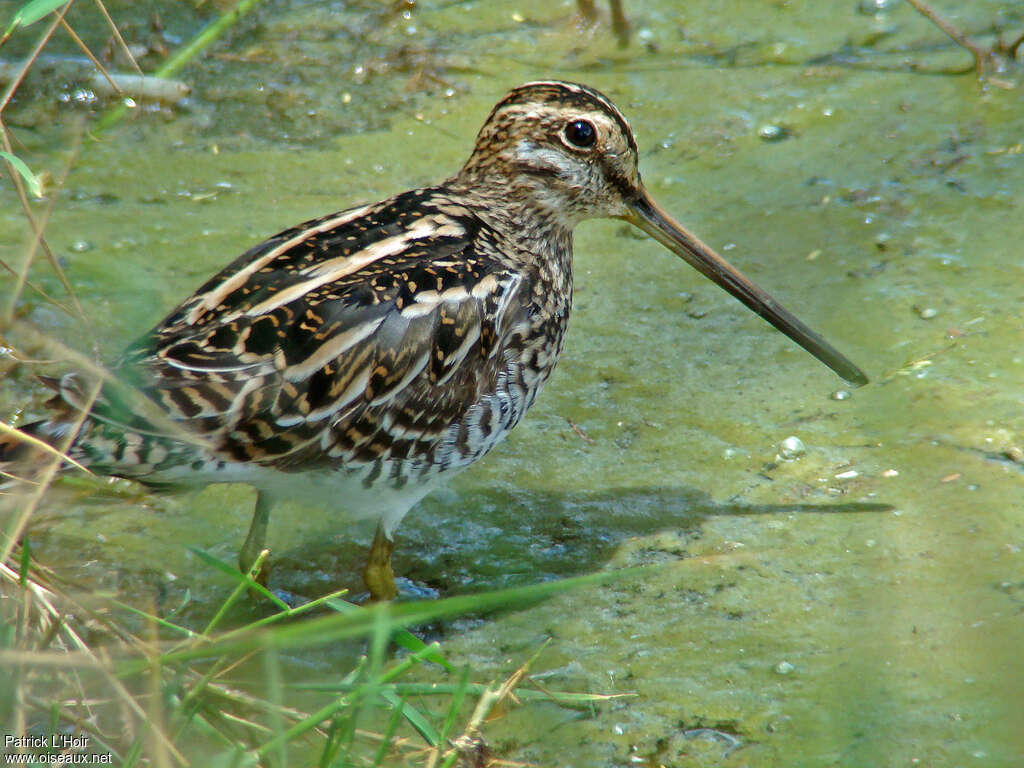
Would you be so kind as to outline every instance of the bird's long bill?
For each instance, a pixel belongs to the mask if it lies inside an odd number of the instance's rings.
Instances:
[[[851,385],[862,386],[868,382],[867,376],[855,365],[825,340],[784,308],[770,295],[752,282],[657,205],[642,186],[639,195],[631,207],[631,212],[625,218],[685,260],[692,266],[813,355]]]

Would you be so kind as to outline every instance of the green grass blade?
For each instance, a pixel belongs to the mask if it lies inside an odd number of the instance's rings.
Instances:
[[[251,575],[242,574],[234,567],[197,548],[187,547],[190,551],[206,564],[237,581],[236,591],[240,594],[242,589],[247,588],[254,590],[270,600],[283,610],[291,609],[287,604],[253,579]],[[262,565],[262,560],[258,559],[254,566]],[[220,616],[216,617],[218,623]],[[230,602],[233,597],[229,597]],[[222,606],[222,611],[226,609]]]
[[[227,613],[230,608],[238,601],[246,590],[248,586],[247,582],[254,584],[257,583],[252,578],[258,571],[266,557],[267,552],[264,550],[255,562],[250,570],[249,574],[242,576],[234,589],[215,614],[201,633],[205,636],[209,636]]]
[[[137,608],[113,598],[110,599],[111,604],[121,609],[144,618],[178,634],[182,634],[188,639],[198,637],[197,633],[183,626],[178,625],[165,619]]]
[[[382,736],[381,742],[374,756],[373,764],[373,768],[379,768],[383,765],[383,761],[392,745],[392,740],[399,724],[403,719],[405,704],[405,698],[399,700],[397,705],[393,707],[393,711],[387,727]]]
[[[386,652],[391,634],[390,610],[391,605],[387,603],[382,603],[379,610],[373,612],[374,619],[369,654],[369,671],[368,678],[372,681],[377,679],[380,675],[384,665]]]
[[[469,675],[470,669],[468,665],[463,667],[458,681],[453,692],[451,701],[441,733],[441,742],[447,742],[461,710],[464,699],[469,686]]]
[[[23,178],[29,189],[30,194],[37,198],[42,198],[42,186],[40,181],[37,176],[33,173],[25,162],[15,155],[9,152],[4,151],[0,151],[0,156],[8,162],[18,173]]]
[[[5,30],[3,36],[5,40],[19,27],[29,26],[64,5],[69,0],[31,0],[18,10]]]
[[[445,761],[439,768],[451,768],[455,765],[456,761],[460,759],[461,755],[458,749],[452,749],[448,757]]]
[[[144,740],[144,736],[137,736],[133,742],[126,756],[123,764],[124,768],[133,768],[138,765],[143,753]]]
[[[31,549],[29,540],[27,537],[23,540],[19,566],[19,585],[23,588],[27,586],[31,563]]]
[[[321,723],[333,717],[343,710],[352,706],[370,689],[389,682],[404,673],[421,660],[414,655],[410,655],[387,670],[371,685],[366,684],[326,705],[316,712],[296,723],[282,734],[259,746],[255,751],[256,755],[263,757],[275,751],[280,740],[286,740],[290,741],[315,728]]]
[[[242,633],[227,640],[214,640],[201,648],[172,650],[159,659],[161,664],[175,663],[195,658],[244,652],[255,647],[276,647],[280,649],[318,646],[348,638],[368,636],[372,633],[377,611],[382,610],[379,605],[355,613],[329,615],[290,625]],[[571,590],[640,574],[655,566],[642,566],[614,571],[607,571],[529,586],[430,601],[393,605],[388,608],[393,626],[412,626],[457,615],[523,607]],[[126,662],[121,674],[131,674],[137,666],[147,666],[149,662]],[[423,661],[437,647],[432,645],[410,657]]]
[[[403,716],[409,723],[425,740],[431,747],[439,747],[442,741],[440,733],[434,727],[423,713],[406,703],[403,705],[404,700],[395,694],[389,687],[380,691],[381,697],[394,708],[401,708]]]
[[[295,607],[286,607],[286,609],[233,630],[224,633],[217,639],[222,640],[266,626],[276,623],[285,619],[294,618],[308,612],[325,605],[332,601],[345,602],[337,599],[348,593],[346,589],[342,589]]]
[[[588,709],[590,705],[619,698],[634,697],[635,693],[604,694],[569,692],[545,689],[539,690],[520,687],[516,692],[516,697],[523,701],[547,701],[566,707],[581,709]],[[400,696],[454,696],[460,684],[438,683],[410,683],[394,683],[390,689]],[[310,683],[295,685],[298,689],[326,691],[336,693],[343,693],[353,690],[355,686],[350,682],[339,683]],[[467,693],[476,696],[482,695],[489,686],[477,683],[469,683],[466,688]]]
[[[269,699],[275,706],[270,708],[270,724],[273,731],[278,736],[284,732],[285,726],[281,713],[284,699],[282,689],[280,657],[276,650],[270,648],[263,656],[264,677]],[[288,740],[280,740],[276,752],[276,764],[283,767],[288,765]]]
[[[395,643],[406,650],[413,652],[420,652],[428,648],[428,644],[412,633],[404,629],[398,629],[393,632],[393,639]],[[423,660],[440,665],[448,672],[455,672],[455,666],[445,658],[438,648],[435,653],[426,655]]]
[[[407,630],[400,628],[392,631],[392,639],[396,644],[404,649],[414,653],[422,652],[428,645],[421,639]],[[351,613],[366,609],[343,600],[332,600],[329,595],[326,600],[329,607],[340,613]],[[424,660],[440,665],[451,673],[455,671],[455,666],[445,658],[439,649],[435,655],[429,656]]]

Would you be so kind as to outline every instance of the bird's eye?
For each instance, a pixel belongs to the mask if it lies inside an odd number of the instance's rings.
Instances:
[[[575,120],[568,123],[564,130],[564,134],[569,143],[576,147],[585,149],[592,147],[595,143],[597,135],[597,131],[593,124],[585,120]]]

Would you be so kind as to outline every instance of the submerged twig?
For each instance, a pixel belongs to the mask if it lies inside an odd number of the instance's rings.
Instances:
[[[96,74],[92,79],[91,83],[96,92],[106,95],[133,96],[144,99],[172,104],[178,103],[187,97],[192,90],[187,84],[179,80],[145,75],[110,73]]]
[[[134,70],[140,75],[144,74],[131,50],[128,46],[116,24],[114,22],[102,0],[94,0],[109,26],[122,51]]]
[[[68,34],[99,72],[109,83],[111,87],[119,92],[120,90],[117,84],[111,77],[107,70],[91,51],[87,45],[62,16],[60,22]]]
[[[36,45],[24,61],[17,75],[12,77],[7,89],[0,99],[0,115],[8,104],[32,65],[48,42],[63,19],[64,15],[70,6],[70,2],[57,14],[54,20],[42,35]]]
[[[924,0],[906,0],[912,7],[927,18],[956,43],[970,52],[974,60],[976,74],[980,76],[988,69],[1000,69],[995,49],[985,47],[974,42],[950,21],[940,14]],[[1006,47],[1000,45],[999,50],[1011,59],[1015,57],[1017,49],[1024,43],[1024,34],[1018,40]]]
[[[10,294],[7,307],[0,315],[0,327],[6,327],[13,321],[16,305],[22,291],[28,280],[28,273],[38,251],[42,250],[52,268],[69,296],[78,319],[91,334],[91,325],[72,285],[44,237],[44,233],[56,202],[55,195],[43,213],[41,219],[37,220],[31,210],[24,185],[19,175],[12,179],[32,235],[30,246]],[[56,186],[62,186],[77,155],[81,133],[75,136],[75,143],[69,155],[67,164]],[[7,127],[0,117],[0,142],[6,151],[12,152],[12,143]]]
[[[190,61],[212,43],[220,37],[258,4],[261,0],[237,0],[233,8],[223,14],[215,21],[199,32],[192,41],[169,57],[153,75],[158,78],[172,78]],[[128,110],[127,104],[121,103],[106,113],[100,120],[95,128],[96,132],[102,132],[118,122]]]

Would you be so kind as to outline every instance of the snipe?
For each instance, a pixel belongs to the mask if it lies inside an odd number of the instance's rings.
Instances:
[[[397,594],[390,562],[394,531],[409,508],[444,479],[469,466],[503,439],[530,407],[561,353],[572,299],[572,230],[582,219],[620,217],[648,233],[853,384],[866,383],[865,374],[667,214],[651,199],[639,177],[637,144],[624,117],[608,99],[588,86],[543,80],[512,89],[491,112],[463,169],[443,183],[309,221],[280,233],[242,255],[205,284],[127,352],[115,369],[197,440],[181,440],[121,406],[123,399],[105,390],[71,443],[70,456],[97,472],[134,478],[152,485],[245,482],[258,488],[256,511],[239,560],[244,571],[263,548],[269,512],[275,498],[300,499],[339,508],[346,516],[378,518],[377,534],[364,575],[373,599],[387,599]],[[58,382],[66,413],[23,429],[55,444],[68,435],[69,414],[82,407],[82,382],[72,373]],[[0,445],[0,461],[30,450],[10,440]]]

